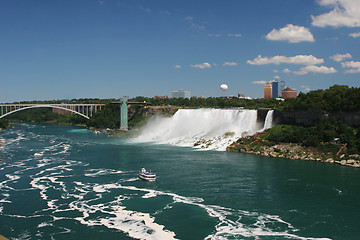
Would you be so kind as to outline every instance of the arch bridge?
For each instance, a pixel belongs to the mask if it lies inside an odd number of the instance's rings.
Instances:
[[[88,119],[95,113],[98,111],[102,110],[104,108],[105,104],[0,104],[0,119],[5,117],[13,113],[24,110],[28,109],[39,108],[48,108],[59,109],[73,113],[81,116]]]

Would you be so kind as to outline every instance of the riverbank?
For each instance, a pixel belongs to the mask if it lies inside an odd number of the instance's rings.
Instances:
[[[346,144],[323,143],[317,147],[305,147],[298,143],[280,142],[274,142],[263,139],[264,132],[253,135],[240,138],[234,143],[227,147],[226,151],[233,152],[237,152],[253,154],[274,158],[285,158],[299,160],[314,161],[326,163],[360,168],[360,154],[346,154],[345,152]]]

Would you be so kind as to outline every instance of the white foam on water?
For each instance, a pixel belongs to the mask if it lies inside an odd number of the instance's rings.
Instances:
[[[59,180],[63,175],[52,175],[57,170],[70,168],[67,164],[55,167],[44,170],[33,176],[31,186],[35,189],[40,190],[40,195],[43,200],[47,202],[47,208],[37,212],[43,212],[48,216],[49,212],[56,213],[57,217],[53,216],[53,220],[50,224],[55,224],[56,220],[71,219],[66,217],[66,212],[79,212],[82,216],[74,218],[83,225],[92,226],[104,226],[110,229],[116,229],[123,232],[136,239],[176,239],[176,233],[157,223],[155,216],[160,213],[172,208],[177,203],[187,204],[201,208],[205,210],[210,218],[217,218],[218,223],[215,227],[213,233],[209,234],[205,239],[251,238],[258,239],[264,236],[272,236],[284,239],[299,239],[303,240],[318,239],[327,239],[325,238],[315,238],[298,236],[297,231],[291,224],[283,220],[278,216],[232,209],[214,205],[207,205],[202,198],[192,197],[187,197],[172,193],[156,190],[123,185],[118,182],[114,183],[101,184],[95,183],[86,183],[78,181],[73,182],[76,186],[69,189],[64,182]],[[169,203],[162,209],[156,211],[153,215],[137,211],[127,209],[122,205],[124,200],[129,200],[135,196],[138,196],[144,199],[154,198],[158,196],[167,196],[172,197],[173,202]],[[137,192],[137,194],[117,195],[114,200],[102,203],[98,201],[102,199],[103,195],[109,193],[117,189],[123,189]],[[71,200],[71,203],[65,205],[56,199],[51,199],[47,192],[49,189],[56,189],[63,193],[61,198]],[[111,170],[99,169],[99,172],[111,174],[117,171]],[[281,225],[280,230],[271,229],[268,225],[275,225]],[[251,218],[252,224],[242,222],[242,218]],[[13,217],[26,218],[29,216],[7,215]],[[38,226],[40,228],[49,226],[41,222]],[[8,178],[13,180],[17,178],[9,174]],[[89,199],[87,195],[91,193],[96,193]],[[64,217],[58,216],[62,213],[65,213]],[[4,210],[0,205],[0,213]],[[95,172],[96,169],[92,169],[90,173]],[[76,162],[69,161],[74,165]],[[94,177],[91,173],[89,177]]]
[[[4,175],[12,181],[19,179],[20,179],[20,176],[8,174]]]
[[[18,131],[16,131],[17,136],[14,138],[8,138],[2,142],[2,146],[4,147],[9,145],[18,144],[19,144],[19,142],[23,140],[27,140],[29,139],[25,137],[25,134]]]
[[[53,226],[53,224],[52,223],[44,222],[37,225],[39,226],[36,227],[41,228],[49,226]]]
[[[120,206],[122,201],[130,198],[131,197],[119,195],[114,201],[105,203],[91,204],[95,199],[83,201],[75,201],[69,204],[70,209],[65,211],[74,210],[82,213],[82,217],[78,217],[74,218],[82,224],[89,226],[104,226],[110,229],[114,229],[119,230],[136,239],[163,239],[167,240],[175,239],[175,233],[165,229],[165,226],[155,223],[155,218],[146,213],[136,211],[126,210],[126,207]],[[96,184],[93,188],[94,191],[98,193],[103,193],[115,188],[121,188],[121,185],[117,184],[108,184],[102,185]],[[91,215],[96,213],[101,213],[102,215],[92,219]],[[102,199],[101,195],[97,195],[97,199]],[[84,186],[82,183],[78,186]]]
[[[215,218],[218,223],[205,239],[239,239],[246,238],[261,239],[261,237],[275,237],[283,239],[328,239],[326,238],[299,237],[298,230],[289,223],[283,220],[279,216],[233,209],[204,203],[204,199],[195,197],[187,197],[163,191],[122,185],[124,183],[136,181],[138,178],[121,179],[116,183],[99,184],[75,181],[70,185],[61,179],[71,175],[75,166],[85,164],[75,161],[68,160],[60,162],[51,158],[37,159],[38,173],[30,176],[32,189],[39,190],[39,195],[46,203],[45,209],[39,210],[33,216],[5,215],[11,217],[22,218],[50,216],[54,220],[48,223],[39,223],[38,228],[52,227],[56,225],[56,221],[73,219],[66,216],[70,212],[74,212],[76,216],[75,220],[87,226],[101,226],[121,231],[136,239],[175,239],[177,234],[156,222],[156,215],[172,208],[175,204],[180,203],[195,206],[205,210],[209,217]],[[172,202],[168,203],[163,209],[157,210],[154,214],[126,209],[125,200],[133,199],[136,195],[144,200],[161,196],[168,196],[172,198]],[[115,174],[123,174],[123,171],[108,169],[91,169],[84,172],[84,176],[90,178]],[[21,174],[19,169],[19,173],[5,175],[8,179],[0,183],[1,190],[9,191],[14,189],[7,184],[19,180]],[[105,202],[101,202],[104,195],[108,196],[117,189],[122,189],[137,192],[124,195],[119,195]],[[62,142],[46,148],[47,152],[55,153],[71,146]],[[52,198],[49,190],[56,190],[62,196],[58,199]],[[10,198],[9,192],[6,194],[1,204],[8,203]],[[17,166],[25,171],[29,169],[22,163]],[[0,213],[3,215],[5,205],[0,205]],[[274,224],[282,227],[271,228]],[[251,219],[250,224],[244,218]],[[211,136],[212,132],[204,134]],[[268,122],[263,126],[270,126]],[[62,200],[66,199],[66,205]]]
[[[115,217],[101,220],[101,223],[107,227],[117,229],[127,233],[131,237],[137,239],[143,239],[156,240],[161,239],[168,240],[175,239],[175,233],[165,229],[163,225],[160,225],[154,222],[155,218],[146,213],[142,213],[133,211],[125,210],[125,207],[117,206],[113,208],[112,214],[115,214]]]
[[[43,156],[44,152],[37,152],[33,154],[35,157],[39,157]]]
[[[127,179],[125,180],[121,180],[121,182],[132,182],[137,181],[140,179],[138,177],[134,177],[134,178]]]
[[[89,173],[85,173],[85,176],[92,177],[96,177],[104,175],[115,174],[120,174],[124,173],[123,171],[110,169],[91,169],[87,171]]]
[[[186,197],[171,193],[149,189],[139,188],[132,186],[123,186],[119,184],[107,184],[103,185],[97,185],[95,189],[99,192],[104,192],[109,191],[114,188],[121,188],[135,191],[146,192],[141,198],[152,198],[160,195],[171,196],[174,202],[166,206],[163,210],[170,209],[173,204],[178,203],[188,204],[202,208],[207,212],[210,217],[219,219],[219,222],[215,227],[216,231],[212,234],[208,235],[205,239],[223,239],[234,238],[236,239],[245,237],[258,239],[262,236],[273,236],[280,237],[284,239],[290,239],[311,240],[316,239],[327,240],[330,238],[322,238],[302,237],[294,234],[300,230],[295,228],[289,223],[281,219],[279,216],[239,210],[213,205],[209,205],[203,204],[204,199],[193,197]],[[266,226],[271,223],[274,224],[282,225],[283,231],[277,231]],[[250,217],[255,222],[251,225],[241,223],[242,217]],[[226,216],[235,216],[239,218],[235,221],[231,220]]]
[[[253,134],[257,132],[272,126],[272,111],[269,111],[264,126],[259,125],[257,121],[257,110],[233,109],[180,109],[170,118],[156,117],[149,121],[143,130],[140,136],[133,140],[137,142],[150,142],[197,148],[201,149],[225,151],[228,146],[240,137]]]

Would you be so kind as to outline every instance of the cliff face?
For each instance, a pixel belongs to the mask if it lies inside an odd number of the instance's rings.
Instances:
[[[350,126],[360,126],[360,111],[352,112],[336,112],[314,111],[274,111],[274,117],[273,121],[277,124],[296,124],[306,126],[310,126],[315,124],[322,119],[327,118],[335,118],[340,120]]]

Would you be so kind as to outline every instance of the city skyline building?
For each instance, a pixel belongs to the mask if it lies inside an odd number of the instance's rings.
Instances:
[[[271,82],[272,90],[272,98],[278,98],[279,94],[277,93],[279,92],[278,87],[278,81],[273,81]]]
[[[272,98],[272,85],[270,81],[268,82],[266,82],[264,89],[264,96],[265,100],[267,98]]]
[[[279,90],[278,88],[279,92],[278,90],[279,94],[279,95],[277,96],[282,97],[282,91],[285,90],[285,81],[280,81],[279,86]]]
[[[172,91],[172,98],[186,98],[190,99],[191,98],[191,94],[190,91],[178,90],[180,91]]]
[[[292,98],[296,98],[297,96],[297,91],[296,89],[292,89],[288,87],[286,88],[282,91],[282,97],[283,99]]]

